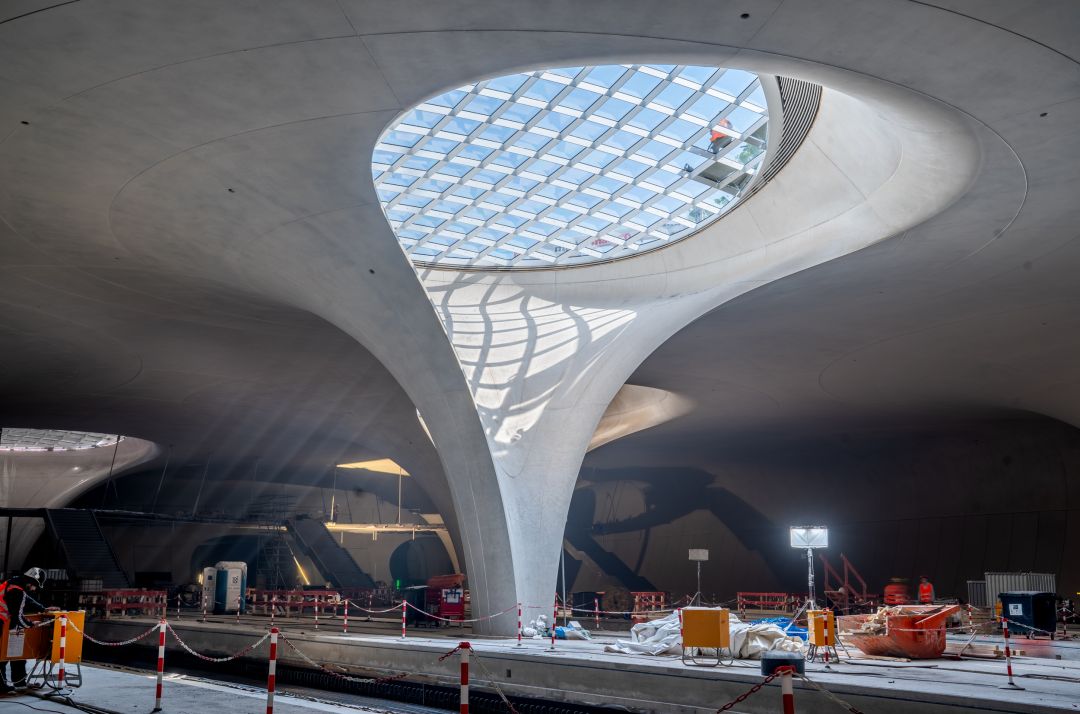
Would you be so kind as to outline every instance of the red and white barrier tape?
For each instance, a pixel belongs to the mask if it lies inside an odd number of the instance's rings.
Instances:
[[[110,642],[95,639],[80,629],[73,621],[69,621],[69,626],[80,633],[84,639],[94,644],[101,646],[105,646],[116,647],[130,645],[143,639],[159,628],[159,624],[155,624],[141,634],[127,640],[116,642]]]
[[[801,680],[820,692],[833,702],[851,714],[863,714],[860,710],[844,700],[840,698],[822,686],[812,680],[808,679],[805,674],[796,674]]]
[[[499,612],[486,616],[477,618],[465,619],[447,618],[438,616],[428,612],[406,601],[402,601],[410,608],[426,617],[446,622],[455,623],[463,623],[463,624],[487,621],[506,614],[517,608],[516,604]]]
[[[400,609],[400,603],[397,603],[385,609],[373,609],[361,607],[354,601],[347,599],[345,602],[351,605],[354,609],[370,614],[384,614],[396,611]]]
[[[359,678],[337,672],[325,665],[317,662],[301,650],[290,640],[283,633],[278,636],[297,656],[310,666],[317,668],[330,675],[343,680],[355,683],[384,683],[403,679],[409,675],[409,673],[402,673],[381,678]],[[456,648],[451,652],[457,652]]]
[[[754,685],[748,690],[731,701],[722,706],[717,710],[717,714],[730,710],[735,706],[759,691],[766,685],[778,677],[784,674],[785,668],[779,668],[771,674],[767,676],[760,682]]]
[[[474,648],[470,651],[474,656],[474,660],[486,676],[489,683],[503,702],[511,714],[518,714],[516,709],[502,690],[493,674],[487,668],[484,664],[482,659]]]
[[[218,658],[212,657],[199,653],[186,644],[171,625],[168,625],[168,629],[171,633],[173,637],[184,650],[193,656],[201,660],[213,663],[221,663],[230,661],[244,656],[254,650],[270,637],[270,632],[267,633],[257,640],[243,649],[231,655]]]

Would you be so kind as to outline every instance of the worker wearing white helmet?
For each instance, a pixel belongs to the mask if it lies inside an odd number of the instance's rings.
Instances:
[[[0,625],[12,631],[31,626],[24,617],[27,604],[27,595],[35,592],[44,585],[46,574],[41,568],[30,568],[24,575],[17,575],[0,584]],[[6,679],[3,667],[0,663],[0,694],[9,693],[16,687],[26,687],[26,660],[12,660],[10,664],[11,674],[10,682]]]

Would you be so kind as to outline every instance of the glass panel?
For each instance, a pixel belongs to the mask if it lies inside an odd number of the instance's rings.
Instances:
[[[456,266],[531,266],[565,265],[580,265],[599,258],[631,256],[636,248],[663,244],[659,236],[683,237],[729,210],[751,178],[746,167],[759,164],[767,134],[759,108],[765,106],[764,92],[753,73],[707,67],[663,65],[612,65],[539,70],[490,79],[440,95],[407,112],[397,125],[386,131],[371,159],[376,193],[396,234],[415,261]],[[753,138],[727,140],[715,155],[710,144],[711,127],[721,124],[742,135],[758,124]],[[726,101],[706,94],[713,84],[722,93],[747,93],[746,106],[731,107]],[[648,97],[665,112],[597,93],[617,86],[619,91],[640,101]],[[721,174],[727,183],[721,191],[711,182]],[[543,109],[521,102],[520,97],[549,105]],[[689,104],[686,117],[669,116]],[[434,107],[450,109],[449,115],[429,109]]]
[[[523,96],[545,102],[549,102],[557,96],[563,89],[563,85],[557,83],[552,81],[542,79],[537,81],[524,92]]]
[[[627,70],[623,67],[618,65],[608,65],[595,68],[586,75],[586,81],[609,89]]]
[[[529,75],[525,74],[516,74],[496,78],[488,81],[485,85],[494,90],[512,94],[528,79]]]
[[[640,99],[646,96],[661,82],[660,78],[640,72],[636,72],[621,86],[620,91]]]
[[[595,93],[584,89],[578,88],[569,93],[560,103],[562,105],[578,111],[585,111],[597,101],[601,95]]]

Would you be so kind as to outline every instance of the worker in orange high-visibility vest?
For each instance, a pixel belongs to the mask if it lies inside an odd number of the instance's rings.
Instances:
[[[920,582],[918,588],[918,597],[920,604],[933,604],[935,600],[935,592],[934,587],[926,575],[920,577]]]
[[[733,137],[725,133],[716,127],[722,127],[726,129],[732,129],[731,121],[723,117],[710,132],[710,137],[709,150],[713,155],[718,155],[720,150],[725,148],[732,143]]]
[[[0,584],[0,627],[8,628],[12,632],[30,625],[23,616],[27,610],[27,595],[35,592],[45,583],[45,572],[40,568],[30,568],[24,575],[17,575]],[[26,660],[12,660],[10,663],[11,677],[10,683],[5,676],[4,667],[0,663],[0,694],[9,693],[16,687],[26,687]],[[30,611],[38,609],[31,605]]]

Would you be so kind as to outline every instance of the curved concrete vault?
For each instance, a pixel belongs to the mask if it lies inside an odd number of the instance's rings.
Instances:
[[[567,507],[579,466],[606,408],[639,365],[681,329],[734,298],[822,264],[885,241],[930,246],[930,270],[964,263],[967,281],[980,281],[1020,257],[1063,250],[1075,235],[1075,157],[1080,147],[1071,132],[1080,109],[1074,37],[1058,34],[1053,17],[1067,5],[1048,2],[1034,20],[970,15],[915,2],[722,3],[576,2],[442,5],[419,2],[191,3],[96,2],[84,0],[8,18],[0,24],[0,193],[5,275],[30,276],[25,292],[4,299],[23,308],[38,294],[71,293],[79,330],[108,332],[128,281],[198,284],[200,290],[178,290],[168,299],[190,310],[198,293],[250,301],[262,310],[312,314],[352,337],[384,367],[423,416],[447,479],[436,502],[455,521],[479,615],[550,600]],[[724,219],[681,243],[632,260],[559,271],[484,274],[429,270],[416,277],[381,214],[368,171],[373,143],[394,118],[428,96],[482,77],[537,67],[622,61],[695,62],[804,79],[825,86],[819,118],[803,146],[779,175]],[[422,452],[417,425],[400,418],[401,439],[386,427],[378,439],[406,455]],[[67,413],[62,399],[50,409],[57,420],[94,429],[92,407],[110,403],[88,397]],[[184,348],[132,335],[133,361]],[[136,424],[149,407],[133,399],[121,409]],[[258,311],[244,306],[229,329],[245,329]],[[29,348],[10,359],[14,369],[31,370]],[[1061,365],[1060,379],[1073,380],[1072,367]],[[105,359],[95,376],[117,368]]]

